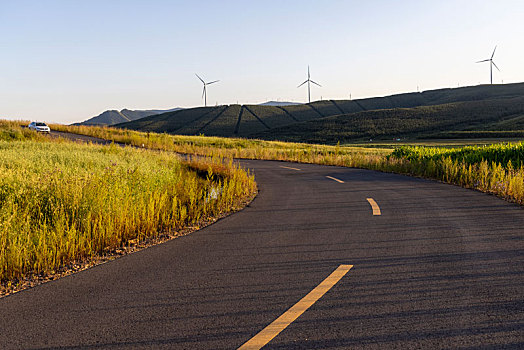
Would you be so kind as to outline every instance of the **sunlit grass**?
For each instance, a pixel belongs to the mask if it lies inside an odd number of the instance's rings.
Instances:
[[[75,133],[140,147],[173,151],[181,153],[186,153],[210,156],[220,156],[229,158],[262,159],[280,160],[315,163],[324,159],[324,165],[331,161],[336,163],[338,158],[342,156],[368,157],[381,156],[391,153],[391,149],[318,145],[249,139],[199,136],[191,136],[162,134],[150,132],[142,132],[109,127],[52,125],[53,130]]]
[[[511,166],[515,165],[520,168],[524,161],[524,142],[495,144],[484,146],[468,146],[457,148],[440,148],[412,146],[403,146],[396,149],[391,156],[417,161],[422,160],[440,160],[445,158],[449,158],[453,160],[458,160],[467,164],[475,164],[484,161],[491,163],[499,163],[505,168],[509,163]]]
[[[126,147],[77,144],[63,141],[53,142],[26,138],[21,141],[0,141],[0,280],[12,280],[28,274],[52,272],[64,264],[102,254],[107,251],[126,244],[131,240],[138,241],[170,231],[177,231],[189,226],[198,225],[202,220],[234,210],[257,190],[253,176],[231,163],[219,159],[200,159],[184,162],[173,153]],[[36,139],[41,137],[34,132]]]
[[[456,148],[467,146],[485,146],[493,144],[508,143],[517,143],[522,142],[522,138],[469,138],[467,139],[418,139],[414,140],[404,139],[400,141],[381,141],[361,142],[357,142],[345,144],[345,146],[358,147],[393,149],[404,146],[416,146],[433,147]]]
[[[124,143],[147,147],[172,150],[178,152],[205,155],[216,155],[239,158],[275,160],[353,167],[425,177],[496,194],[508,200],[524,204],[524,169],[522,163],[522,146],[495,145],[487,147],[460,147],[450,151],[449,147],[432,147],[422,152],[442,155],[437,159],[416,158],[402,153],[401,148],[392,156],[393,149],[351,146],[333,146],[240,139],[194,136],[185,136],[139,132],[115,128],[93,127],[55,126],[55,129],[93,136]],[[458,156],[467,154],[467,158]],[[440,145],[435,141],[434,146]]]
[[[77,127],[53,125],[51,129],[79,133],[140,147],[85,145],[56,140],[19,127],[17,122],[0,121],[0,280],[12,280],[28,274],[52,272],[65,263],[89,258],[126,244],[130,241],[142,240],[170,231],[177,231],[206,219],[232,210],[257,190],[253,177],[224,158],[266,159],[363,168],[427,177],[495,194],[519,203],[524,204],[524,169],[522,165],[522,145],[502,145],[473,148],[400,148],[395,150],[380,148],[332,146],[212,137],[159,134],[100,127]],[[207,156],[212,158],[183,161],[170,151]]]
[[[26,121],[18,121],[0,120],[0,140],[8,141],[25,140],[39,140],[41,141],[46,140],[45,135],[40,134],[26,128],[22,128],[21,125],[27,126],[30,123]]]

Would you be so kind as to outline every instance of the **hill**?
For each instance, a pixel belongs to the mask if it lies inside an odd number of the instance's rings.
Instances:
[[[258,105],[265,106],[281,106],[298,105],[302,103],[299,103],[293,102],[275,101],[270,101],[263,103],[262,103]]]
[[[404,130],[402,125],[397,125],[403,118],[396,118],[393,116],[404,115],[405,111],[393,111],[397,109],[446,105],[440,108],[420,109],[412,113],[425,113],[431,111],[433,118],[439,119],[440,113],[448,113],[443,117],[454,119],[453,113],[469,114],[464,110],[471,108],[477,112],[482,108],[474,102],[488,101],[489,108],[499,111],[498,103],[501,108],[512,108],[506,104],[508,99],[524,97],[524,83],[500,85],[486,85],[449,89],[430,90],[419,93],[409,93],[355,100],[334,100],[318,101],[307,104],[280,106],[254,105],[236,105],[192,108],[154,115],[116,125],[118,127],[144,131],[162,132],[186,135],[197,135],[202,134],[213,136],[256,138],[288,140],[327,143],[365,137],[372,135],[383,137],[405,133],[415,135],[418,129]],[[349,130],[343,129],[337,130],[336,122],[352,128],[356,125],[346,123],[347,116],[353,114],[358,118],[370,118],[377,121],[373,123],[375,129],[380,118],[388,118],[388,126],[392,133],[367,131],[363,129],[359,132],[352,130],[354,137],[349,137]],[[466,130],[468,121],[463,120],[458,129],[441,127],[449,132]],[[504,131],[514,130],[520,122],[507,120]],[[330,133],[319,131],[323,124],[329,126]],[[461,107],[454,103],[472,102]],[[367,114],[361,112],[380,111],[383,113]],[[473,124],[476,119],[472,115],[468,120]]]
[[[414,139],[488,137],[524,137],[524,96],[514,98],[460,102],[439,105],[366,111],[356,113],[333,116],[276,128],[251,135],[255,138],[286,141],[333,144],[369,140]]]
[[[112,125],[131,121],[153,115],[158,114],[175,111],[181,108],[173,108],[175,109],[163,110],[132,110],[124,109],[120,111],[116,110],[108,110],[104,112],[99,115],[77,124],[78,125]]]

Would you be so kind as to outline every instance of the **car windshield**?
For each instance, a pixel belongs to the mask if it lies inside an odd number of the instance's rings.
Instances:
[[[37,125],[35,126],[48,126],[44,123],[39,122],[35,124]]]

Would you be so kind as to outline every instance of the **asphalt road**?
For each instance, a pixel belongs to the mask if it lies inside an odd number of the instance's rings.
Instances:
[[[294,305],[342,264],[354,265],[327,293],[267,344],[266,349],[321,349],[460,348],[465,349],[524,348],[524,209],[493,196],[444,184],[398,175],[354,169],[264,161],[242,161],[243,165],[254,170],[260,191],[258,197],[245,209],[197,232],[64,278],[0,299],[0,349],[96,349],[100,348],[233,349],[238,348]],[[374,215],[368,198],[373,198],[382,215]]]

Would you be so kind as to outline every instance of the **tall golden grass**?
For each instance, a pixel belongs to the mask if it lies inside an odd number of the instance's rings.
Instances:
[[[131,240],[142,240],[170,231],[176,231],[188,226],[196,225],[203,220],[231,211],[256,192],[256,185],[252,175],[230,162],[225,162],[220,158],[183,161],[173,153],[126,147],[77,144],[63,141],[41,141],[39,135],[30,135],[21,141],[0,141],[0,280],[15,280],[28,274],[52,272],[64,264],[95,256],[126,244]]]
[[[344,156],[349,156],[359,158],[363,156],[383,156],[391,153],[391,149],[356,147],[319,145],[248,139],[216,137],[175,135],[135,131],[111,127],[93,126],[70,126],[57,124],[52,126],[53,130],[61,131],[90,136],[134,146],[155,149],[208,156],[219,156],[227,158],[260,159],[282,160],[314,163],[325,160],[326,164]]]
[[[30,123],[26,121],[20,121],[0,120],[0,140],[10,141],[23,140],[46,140],[45,136],[28,129],[29,128],[22,128],[21,125],[27,126]]]
[[[54,129],[92,136],[132,145],[169,150],[184,153],[238,158],[276,160],[361,168],[424,177],[433,179],[491,193],[523,205],[524,201],[524,168],[522,164],[502,164],[483,158],[484,148],[478,148],[479,154],[472,155],[467,161],[446,156],[448,149],[436,151],[432,148],[425,151],[425,153],[440,153],[445,155],[438,159],[431,159],[403,156],[401,151],[399,157],[391,156],[392,150],[388,149],[357,147],[346,147],[292,143],[212,137],[171,135],[165,134],[147,133],[107,127],[66,126],[58,125]],[[475,157],[479,159],[474,163],[470,163]],[[495,149],[505,147],[490,146]]]

